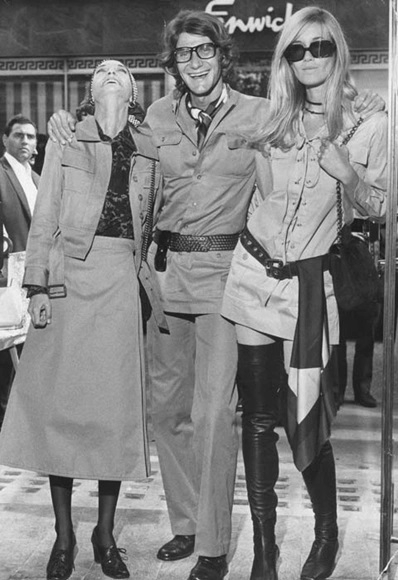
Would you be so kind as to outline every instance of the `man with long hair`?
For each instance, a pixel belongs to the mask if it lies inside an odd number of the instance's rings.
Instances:
[[[159,334],[150,324],[148,328],[149,362],[152,393],[152,416],[167,504],[174,538],[159,550],[158,559],[174,560],[188,556],[195,550],[199,557],[189,580],[220,580],[227,572],[226,556],[229,550],[238,440],[236,430],[236,393],[235,384],[237,353],[235,330],[220,314],[221,301],[233,251],[245,221],[255,181],[256,161],[262,155],[250,146],[250,136],[259,124],[267,123],[268,104],[265,99],[245,96],[231,89],[227,82],[231,72],[235,54],[231,38],[222,23],[216,18],[203,12],[182,11],[166,26],[161,61],[166,71],[176,78],[176,90],[153,104],[148,110],[146,120],[157,146],[164,183],[156,224],[155,241],[150,251],[158,276],[170,334]],[[269,175],[262,175],[264,183],[271,181]]]

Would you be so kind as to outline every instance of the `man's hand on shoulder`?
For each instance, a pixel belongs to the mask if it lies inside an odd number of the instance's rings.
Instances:
[[[362,118],[367,118],[378,112],[385,110],[385,101],[379,94],[374,92],[370,90],[364,90],[359,93],[354,102],[354,107],[356,112],[361,115]]]
[[[51,116],[47,124],[47,128],[50,139],[53,141],[63,145],[72,140],[75,130],[77,120],[70,112],[63,110],[59,110]]]

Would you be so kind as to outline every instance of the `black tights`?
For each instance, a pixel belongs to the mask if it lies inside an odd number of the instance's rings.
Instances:
[[[57,535],[57,543],[59,548],[66,549],[71,543],[73,536],[73,527],[71,511],[71,501],[73,481],[72,478],[50,475],[49,477],[52,501],[55,517],[55,528]],[[121,483],[120,481],[112,481],[98,480],[98,511],[97,534],[101,546],[108,546],[114,543],[113,533],[114,525],[114,519]]]

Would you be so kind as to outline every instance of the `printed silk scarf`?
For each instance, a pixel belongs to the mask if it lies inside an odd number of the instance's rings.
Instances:
[[[328,341],[327,322],[323,275],[323,256],[298,261],[299,297],[298,317],[293,344],[289,375],[288,379],[286,431],[293,453],[294,462],[300,471],[304,470],[318,454],[322,446],[330,438],[331,424],[336,412],[333,394],[333,376],[331,371],[330,350]]]
[[[191,102],[190,94],[188,92],[186,99],[186,103],[187,109],[190,115],[197,123],[198,135],[198,148],[201,150],[208,131],[208,129],[214,117],[219,110],[228,99],[228,94],[227,87],[224,85],[222,92],[219,98],[209,104],[205,111],[201,109],[193,106]]]

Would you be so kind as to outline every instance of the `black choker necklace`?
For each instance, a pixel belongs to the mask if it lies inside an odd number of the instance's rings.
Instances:
[[[305,108],[303,109],[311,114],[316,115],[324,115],[324,112],[316,111],[306,108],[308,107],[303,107]]]
[[[320,106],[324,104],[322,103],[314,102],[309,100],[309,99],[306,98],[306,102],[312,105],[315,105]]]

